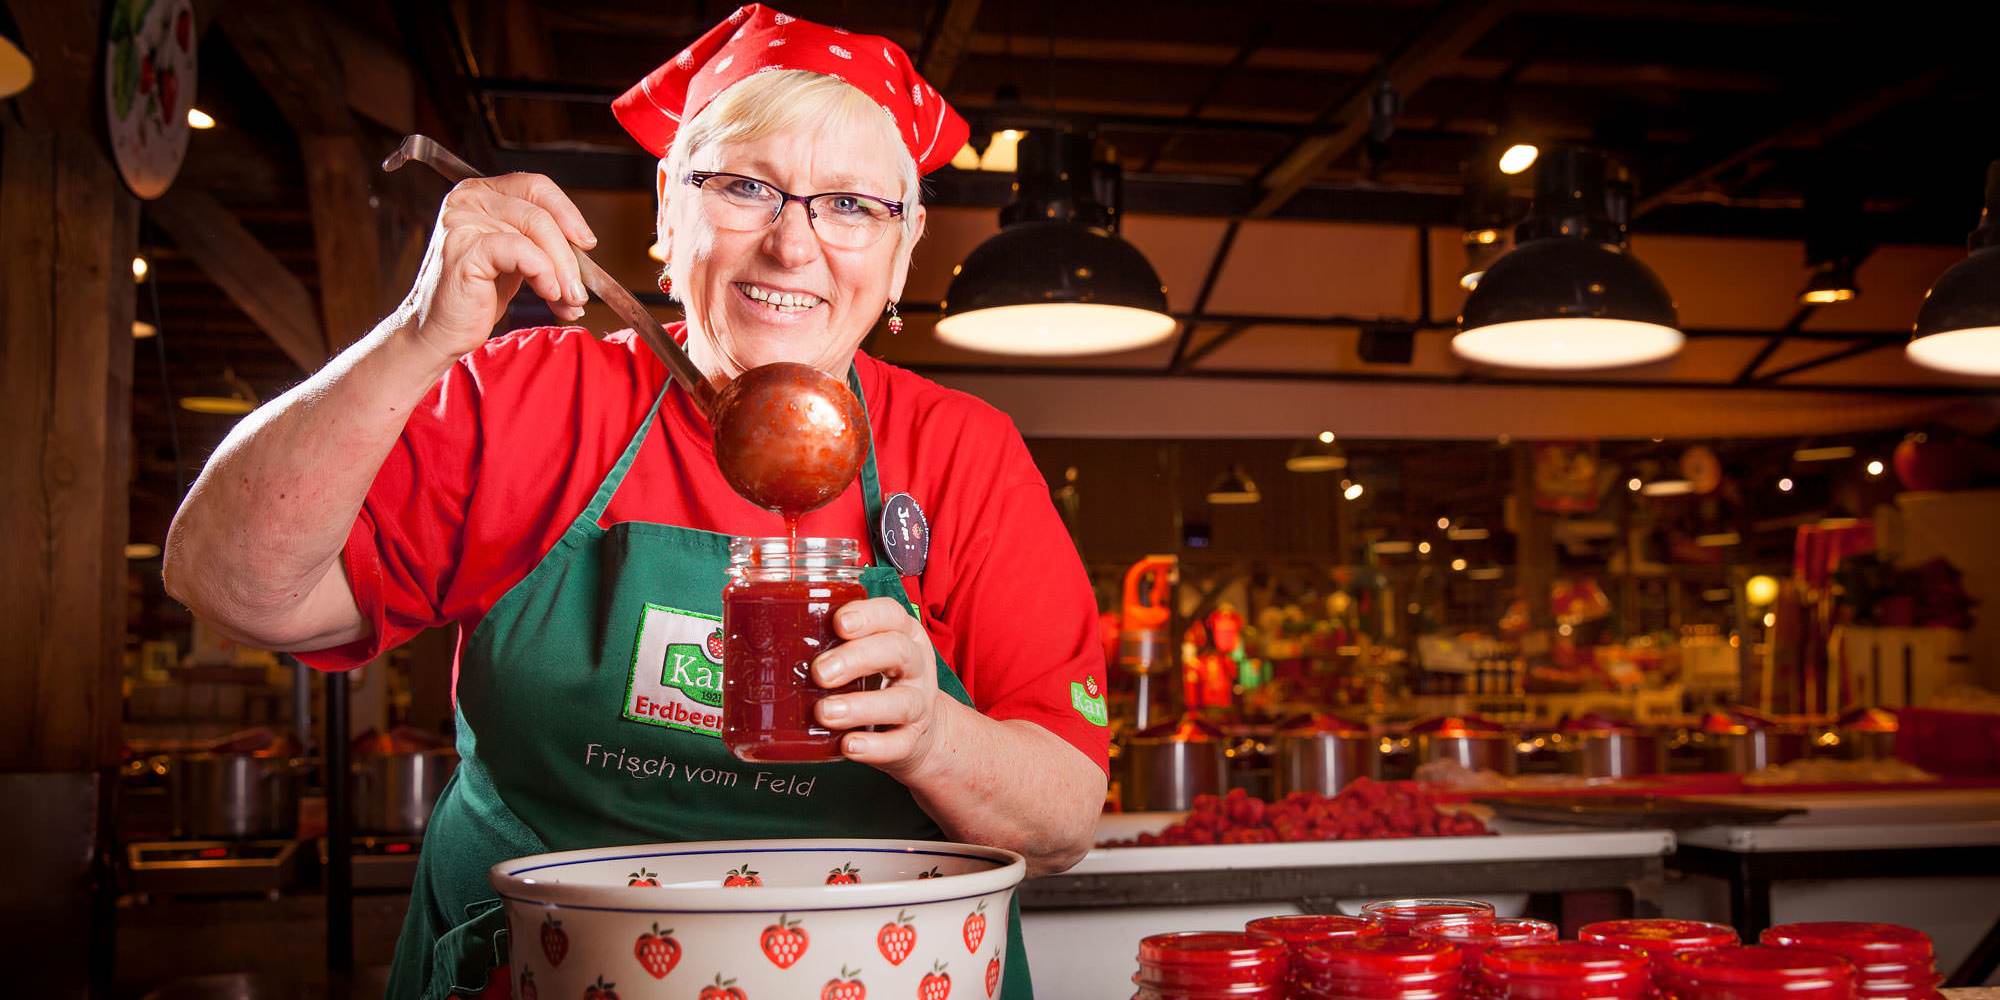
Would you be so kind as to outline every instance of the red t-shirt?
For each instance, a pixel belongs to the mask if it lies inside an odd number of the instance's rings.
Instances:
[[[456,623],[463,643],[488,610],[541,560],[594,493],[669,378],[664,367],[629,331],[598,341],[580,328],[534,328],[493,339],[455,365],[418,407],[378,473],[344,548],[343,561],[358,605],[374,628],[370,638],[298,657],[321,670],[347,669],[370,660],[426,628]],[[923,576],[903,580],[931,638],[984,715],[1037,722],[1105,767],[1108,734],[1072,706],[1071,683],[1105,675],[1093,597],[1077,553],[1020,435],[1005,414],[978,400],[857,352],[855,358],[869,413],[883,493],[908,492],[923,508],[931,524],[931,549]],[[603,522],[649,521],[739,535],[781,534],[782,519],[740,498],[720,476],[705,420],[682,391],[670,392],[633,466],[609,505]],[[870,539],[859,481],[830,504],[801,518],[801,535]]]

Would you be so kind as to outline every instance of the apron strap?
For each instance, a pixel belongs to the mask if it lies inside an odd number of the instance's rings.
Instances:
[[[860,405],[870,428],[867,454],[860,473],[865,513],[865,526],[876,565],[896,569],[895,565],[882,545],[880,527],[884,505],[873,438],[872,423],[856,366],[850,366],[848,384]]]
[[[670,380],[655,398],[644,419],[632,436],[620,457],[598,487],[587,507],[577,517],[570,527],[595,526],[600,521],[611,500],[640,452],[641,446],[657,417],[662,404],[673,384]]]

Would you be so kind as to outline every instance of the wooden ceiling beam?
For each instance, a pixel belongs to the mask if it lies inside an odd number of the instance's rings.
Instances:
[[[965,52],[979,14],[980,0],[946,0],[934,28],[924,42],[919,69],[924,78],[941,93],[945,92]]]
[[[181,184],[146,206],[147,216],[199,265],[260,328],[305,372],[315,371],[327,356],[326,343],[311,295],[300,281],[256,240],[227,209],[206,193]]]

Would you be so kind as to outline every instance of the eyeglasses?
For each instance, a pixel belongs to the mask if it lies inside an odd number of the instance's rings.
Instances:
[[[904,212],[904,203],[852,192],[833,192],[804,196],[788,193],[761,179],[727,172],[693,171],[684,180],[702,191],[701,204],[708,222],[722,229],[741,232],[756,232],[774,223],[788,203],[796,201],[804,205],[810,226],[823,243],[836,248],[858,250],[872,246],[895,225]]]

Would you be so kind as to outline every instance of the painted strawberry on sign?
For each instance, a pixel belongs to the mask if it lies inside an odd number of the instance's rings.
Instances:
[[[600,974],[593,984],[586,987],[583,994],[583,1000],[619,1000],[618,995],[615,991],[615,983],[606,983]]]
[[[900,911],[896,920],[883,926],[878,933],[878,950],[893,965],[898,965],[910,955],[916,945],[917,933],[910,916]]]
[[[718,628],[710,633],[705,640],[705,650],[710,660],[719,663],[723,661],[725,646],[724,632]]]
[[[735,986],[736,980],[732,978],[725,980],[719,972],[713,983],[702,988],[698,996],[698,1000],[747,1000],[747,995],[743,990]]]
[[[821,991],[819,1000],[865,1000],[866,992],[864,984],[858,979],[859,971],[849,969],[843,964],[838,977],[828,981]]]
[[[985,935],[987,924],[985,900],[981,900],[974,911],[965,918],[962,929],[963,939],[969,954],[976,952]]]
[[[559,966],[569,950],[569,942],[567,932],[562,929],[561,921],[554,920],[553,915],[545,915],[545,919],[540,931],[540,939],[544,954],[552,967]]]
[[[856,884],[860,883],[859,870],[849,863],[830,871],[824,883],[828,885],[849,884]]]
[[[999,950],[996,948],[986,967],[985,978],[985,989],[989,998],[994,996],[1000,982],[1002,969]]]
[[[650,932],[642,934],[636,940],[634,954],[645,971],[656,979],[663,978],[671,972],[680,959],[682,950],[680,945],[672,936],[672,929],[662,930],[654,923]]]
[[[951,990],[950,978],[946,971],[946,963],[940,961],[935,963],[932,971],[924,976],[919,984],[918,1000],[947,1000]]]
[[[517,993],[521,1000],[538,1000],[538,991],[532,971],[523,969]]]
[[[723,887],[745,887],[762,886],[761,878],[758,872],[754,870],[746,863],[741,867],[729,870],[722,881]]]
[[[785,914],[781,914],[777,922],[764,928],[760,936],[760,947],[769,959],[781,969],[788,968],[802,957],[808,946],[808,937],[799,920],[788,920]]]
[[[628,887],[659,887],[660,883],[657,875],[642,867],[639,871],[632,873],[628,876]]]

